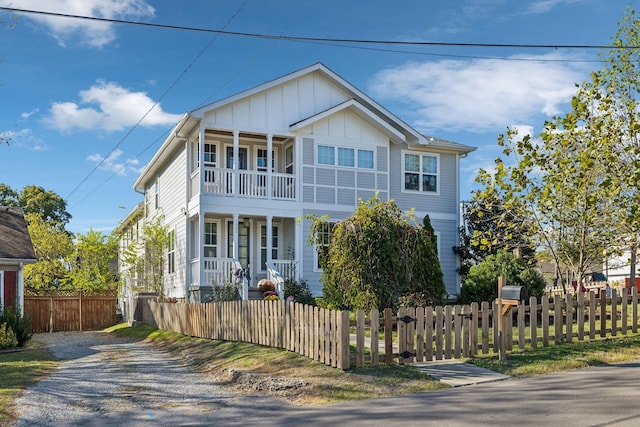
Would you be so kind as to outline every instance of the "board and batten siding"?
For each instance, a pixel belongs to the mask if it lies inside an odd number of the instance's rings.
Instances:
[[[351,98],[348,94],[319,73],[313,73],[268,89],[252,96],[237,101],[209,112],[205,113],[205,123],[227,128],[279,133],[289,129],[290,125],[334,106]]]

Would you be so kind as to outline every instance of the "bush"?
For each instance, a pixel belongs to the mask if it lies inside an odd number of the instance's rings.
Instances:
[[[8,349],[16,347],[18,345],[18,341],[14,332],[7,324],[8,323],[4,322],[0,324],[0,349]]]
[[[293,297],[293,300],[305,304],[315,304],[315,299],[312,294],[307,279],[300,279],[299,281],[294,279],[286,279],[284,282],[284,292],[285,298]]]
[[[212,289],[212,302],[225,301],[233,301],[241,299],[240,293],[236,284],[227,282],[220,285],[216,284],[213,284]]]
[[[496,254],[488,256],[484,261],[471,267],[461,289],[461,303],[466,304],[473,302],[492,301],[497,298],[497,280],[500,275],[504,275],[507,281],[507,285],[524,286],[528,288],[529,296],[539,297],[542,296],[545,286],[545,281],[541,274],[521,258],[518,258],[510,252],[503,251]]]
[[[6,323],[8,328],[12,330],[17,340],[17,346],[22,347],[32,336],[31,330],[32,328],[32,321],[28,317],[24,316],[17,310],[11,307],[7,307],[1,317],[0,315],[0,323]]]

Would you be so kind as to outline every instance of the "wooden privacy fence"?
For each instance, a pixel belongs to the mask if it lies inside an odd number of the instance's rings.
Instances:
[[[99,295],[85,295],[80,291],[66,291],[62,290],[44,291],[25,289],[24,304],[25,315],[32,320],[32,332],[36,333],[49,332],[95,330],[102,329],[116,324],[117,320],[116,315],[117,299],[115,294]]]
[[[344,369],[369,365],[423,362],[446,359],[454,359],[498,352],[497,304],[485,302],[478,304],[413,308],[400,308],[395,315],[391,310],[364,312],[333,311],[307,305],[282,301],[239,301],[202,304],[162,303],[152,299],[143,299],[143,322],[155,327],[191,336],[220,340],[248,342],[281,348],[301,354],[333,367]],[[614,289],[609,298],[603,291],[597,296],[594,292],[554,297],[544,296],[539,302],[532,296],[527,305],[520,303],[506,315],[506,343],[506,350],[549,345],[638,332],[638,291],[620,293]]]
[[[250,300],[197,304],[166,303],[147,298],[138,301],[142,304],[143,322],[158,328],[172,331],[190,336],[229,341],[239,341],[286,349],[311,358],[327,365],[342,369],[350,369],[349,322],[349,311],[332,311],[304,304],[281,301]]]

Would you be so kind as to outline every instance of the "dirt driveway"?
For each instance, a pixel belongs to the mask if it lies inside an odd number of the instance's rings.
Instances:
[[[233,395],[229,390],[158,349],[144,343],[127,341],[112,334],[100,332],[63,332],[50,334],[35,334],[33,339],[47,344],[56,357],[64,360],[59,370],[23,393],[17,400],[19,419],[15,426],[110,425],[221,425],[242,424],[247,414],[256,411],[271,413],[289,408],[287,403],[274,397],[244,396]]]

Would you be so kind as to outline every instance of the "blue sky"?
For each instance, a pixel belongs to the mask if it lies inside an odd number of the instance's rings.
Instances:
[[[0,146],[0,181],[19,191],[27,185],[37,184],[66,198],[72,218],[68,229],[74,232],[109,231],[143,198],[131,188],[138,174],[183,113],[320,61],[423,133],[479,148],[461,163],[461,199],[468,199],[478,168],[490,168],[499,152],[497,138],[509,125],[537,133],[548,118],[566,112],[576,84],[588,79],[588,71],[601,68],[597,50],[458,47],[350,46],[334,43],[300,42],[116,24],[30,14],[11,15],[0,11],[0,22],[13,22],[12,28],[0,25],[0,135],[11,138],[10,146]],[[614,0],[447,0],[397,1],[224,0],[155,1],[133,0],[0,0],[0,6],[105,18],[248,33],[319,38],[535,45],[609,45],[629,2]],[[144,117],[154,103],[158,105]]]

